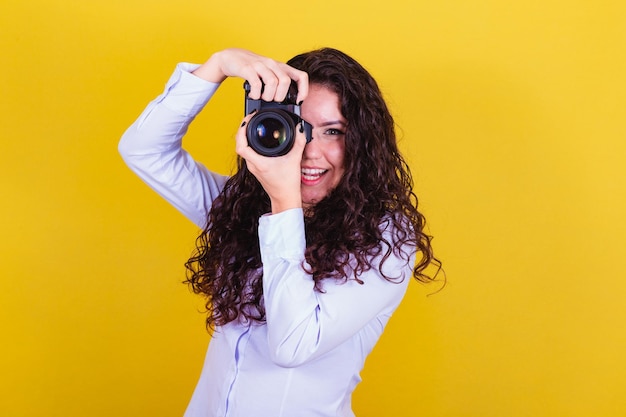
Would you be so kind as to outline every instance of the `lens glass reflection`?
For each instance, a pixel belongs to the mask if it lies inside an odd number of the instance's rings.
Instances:
[[[283,144],[287,137],[286,127],[280,120],[268,118],[259,122],[256,128],[256,133],[261,145],[267,148],[274,148]]]

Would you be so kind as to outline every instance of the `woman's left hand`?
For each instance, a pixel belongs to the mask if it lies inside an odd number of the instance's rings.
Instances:
[[[296,128],[296,136],[293,147],[286,155],[275,157],[269,157],[258,154],[248,144],[246,133],[246,126],[254,114],[250,114],[244,118],[244,122],[237,132],[236,139],[236,153],[245,159],[248,168],[260,183],[270,198],[272,213],[275,214],[290,209],[302,207],[301,186],[301,162],[306,140],[305,135]]]

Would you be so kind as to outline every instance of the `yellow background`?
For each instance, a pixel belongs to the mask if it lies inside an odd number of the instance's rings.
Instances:
[[[448,277],[446,289],[429,297],[439,287],[414,284],[368,362],[353,403],[358,416],[500,417],[543,416],[626,416],[626,166],[626,8],[624,1],[559,1],[445,0],[273,2],[186,0],[32,1],[4,0],[0,17],[0,133],[0,230],[0,416],[181,416],[195,384],[208,340],[200,303],[180,282],[198,230],[145,186],[124,166],[115,149],[120,135],[163,86],[177,61],[203,62],[214,50],[236,45],[284,60],[301,51],[327,45],[343,49],[364,64],[378,80],[399,123],[402,147],[414,171],[418,193]],[[187,143],[196,156],[222,173],[233,167],[233,135],[242,114],[241,82],[229,79],[191,129]]]

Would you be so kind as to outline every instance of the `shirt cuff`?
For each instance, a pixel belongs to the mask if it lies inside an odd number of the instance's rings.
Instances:
[[[259,220],[259,225],[258,230],[261,255],[263,262],[277,259],[282,259],[300,261],[304,259],[304,253],[306,246],[304,219],[303,210],[300,208],[287,210],[276,214],[262,216]]]
[[[199,64],[183,63],[179,63],[167,83],[164,92],[155,100],[169,109],[177,113],[186,117],[194,117],[201,111],[220,85],[219,83],[209,82],[190,73],[200,66]]]

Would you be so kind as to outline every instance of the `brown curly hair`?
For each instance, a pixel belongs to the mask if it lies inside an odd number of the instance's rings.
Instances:
[[[418,199],[414,192],[410,169],[398,150],[394,122],[375,80],[359,63],[344,53],[332,48],[323,48],[293,57],[288,64],[308,73],[310,83],[327,87],[339,96],[341,112],[348,122],[345,138],[344,176],[333,191],[316,205],[305,218],[307,272],[311,274],[316,291],[323,291],[322,281],[326,279],[355,280],[362,284],[361,273],[372,268],[370,261],[373,256],[382,255],[382,263],[393,253],[408,260],[412,254],[402,251],[406,244],[415,248],[418,255],[412,274],[420,282],[430,282],[433,278],[423,272],[430,263],[442,266],[433,255],[430,236],[424,232],[425,218],[417,209]],[[264,321],[262,270],[257,231],[259,217],[271,211],[269,198],[259,183],[246,167],[245,161],[239,158],[237,171],[227,182],[223,191],[214,201],[208,216],[206,227],[197,239],[195,253],[186,263],[188,283],[194,292],[206,295],[207,325],[210,329],[238,319]],[[391,222],[391,241],[383,235],[381,225]],[[379,264],[378,269],[387,280],[394,280],[384,275]]]

